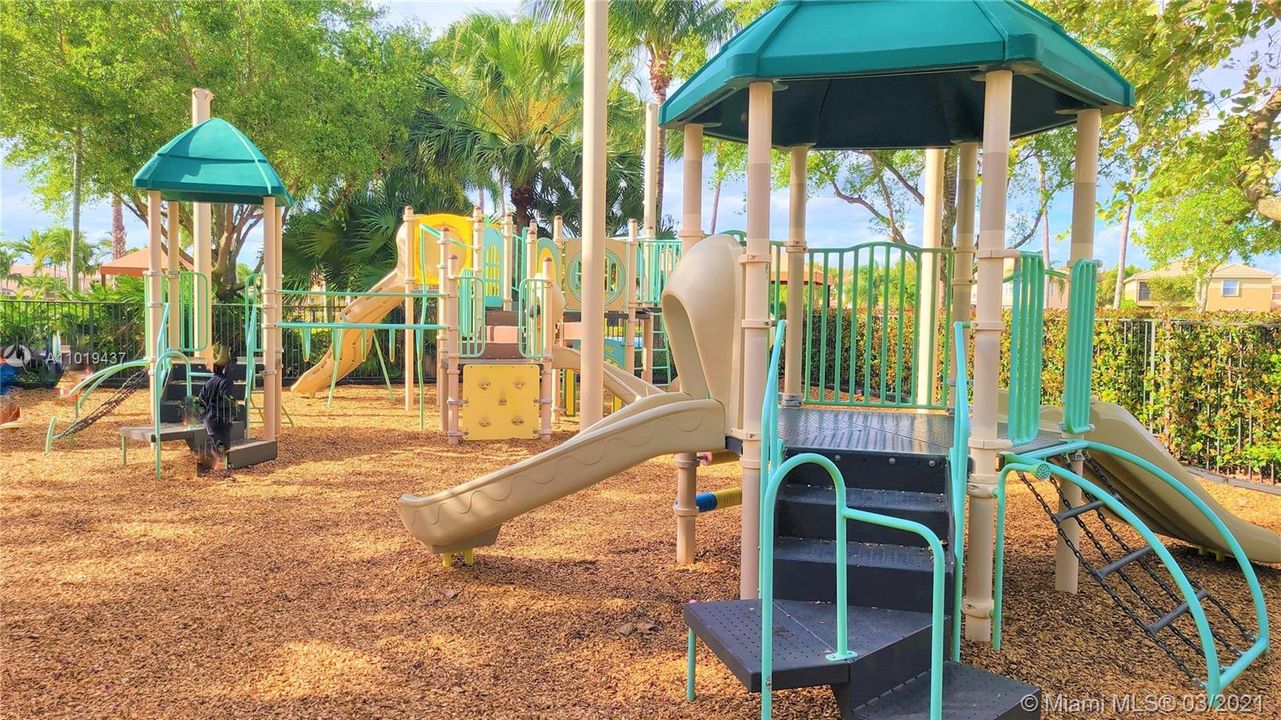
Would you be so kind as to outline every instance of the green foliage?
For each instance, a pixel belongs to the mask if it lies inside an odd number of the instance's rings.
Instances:
[[[1255,313],[1201,313],[1193,317],[1128,310],[1100,310],[1095,336],[1094,394],[1101,400],[1120,404],[1157,435],[1181,461],[1225,473],[1257,472],[1276,481],[1281,470],[1275,451],[1281,444],[1281,353],[1281,315],[1262,315]],[[1043,403],[1061,404],[1066,312],[1047,309],[1044,356]],[[1008,367],[1002,369],[1002,385],[1008,384]],[[1004,351],[1008,358],[1008,332]]]
[[[1148,287],[1151,300],[1160,307],[1171,307],[1191,305],[1195,301],[1198,282],[1195,275],[1186,274],[1174,276],[1156,276],[1145,281]]]

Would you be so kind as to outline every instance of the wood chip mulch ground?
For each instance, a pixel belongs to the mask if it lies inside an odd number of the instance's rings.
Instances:
[[[140,394],[77,439],[43,455],[44,427],[52,413],[65,425],[71,408],[51,391],[23,393],[25,428],[0,434],[0,718],[757,718],[760,706],[704,648],[699,649],[698,702],[684,702],[684,601],[733,597],[737,593],[738,511],[719,511],[699,518],[699,563],[690,569],[673,564],[673,466],[667,458],[647,463],[505,525],[498,546],[478,551],[475,567],[448,570],[403,530],[395,506],[399,493],[437,491],[543,449],[538,441],[447,445],[437,431],[417,432],[417,414],[389,401],[381,388],[341,387],[331,410],[322,399],[285,398],[297,426],[285,428],[279,461],[223,476],[196,477],[193,459],[179,443],[166,453],[162,479],[156,479],[145,447],[136,446],[127,467],[120,467],[116,427],[145,422],[146,399]],[[1046,708],[1045,718],[1144,717],[1090,703],[1117,695],[1199,697],[1198,689],[1112,605],[1104,592],[1085,578],[1076,597],[1053,592],[1054,530],[1025,487],[1011,487],[1005,646],[1000,653],[976,642],[964,645],[967,661],[1041,686],[1060,705]],[[1235,567],[1179,547],[1174,554],[1196,576],[1251,618]],[[1265,658],[1230,689],[1263,703],[1249,717],[1281,717],[1281,664]],[[1281,531],[1281,497],[1213,484],[1209,493],[1247,519]],[[775,707],[778,718],[836,718],[836,706],[826,690],[780,692]],[[1273,624],[1281,628],[1281,574],[1261,568]],[[736,465],[701,470],[703,488],[736,486]],[[1202,718],[1208,714],[1192,708],[1160,716]],[[558,427],[557,442],[575,429],[569,420]]]

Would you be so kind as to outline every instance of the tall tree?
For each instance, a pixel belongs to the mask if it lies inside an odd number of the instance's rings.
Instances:
[[[0,32],[6,67],[0,78],[0,138],[8,142],[11,161],[24,167],[35,193],[55,203],[70,193],[73,138],[82,137],[81,178],[86,199],[120,195],[124,207],[141,219],[145,216],[145,197],[131,188],[132,177],[158,147],[189,125],[188,94],[195,85],[214,91],[214,113],[234,123],[261,147],[297,199],[310,199],[373,176],[396,141],[401,140],[416,95],[414,81],[425,63],[425,40],[415,32],[377,28],[378,13],[364,0],[248,0],[234,3],[128,0],[106,3],[39,2],[35,0],[9,0]],[[214,245],[214,286],[220,299],[229,299],[240,288],[235,269],[247,238],[261,220],[258,208],[237,207],[228,222],[219,217]],[[190,217],[178,220],[189,231]]]
[[[727,38],[734,28],[734,15],[718,0],[643,0],[645,1],[611,3],[609,14],[609,35],[612,44],[640,51],[648,74],[649,87],[655,102],[662,104],[667,98],[670,87],[683,60],[703,61],[708,48]],[[526,0],[526,5],[536,17],[543,19],[559,18],[581,23],[584,11],[583,0]],[[657,193],[660,217],[665,175],[664,163],[660,162],[657,169]],[[657,137],[659,158],[667,158],[667,133],[660,132]]]
[[[111,253],[112,259],[118,259],[126,253],[126,231],[123,219],[123,207],[119,194],[113,193],[111,197],[112,222],[111,229]]]

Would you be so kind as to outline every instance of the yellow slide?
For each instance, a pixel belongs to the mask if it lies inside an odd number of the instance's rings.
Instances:
[[[661,394],[665,391],[621,369],[607,363],[604,367],[603,381],[605,389],[625,404],[631,404],[645,397]],[[552,350],[552,367],[557,370],[572,370],[581,373],[581,354],[577,349],[561,346],[554,346]]]
[[[512,465],[431,496],[402,495],[398,511],[407,530],[436,553],[456,552],[495,543],[503,523],[528,511],[578,491],[648,459],[679,452],[716,451],[724,448],[729,416],[729,371],[735,340],[734,305],[722,299],[737,296],[738,258],[742,250],[732,237],[718,236],[703,240],[686,254],[669,278],[662,302],[674,359],[682,371],[682,386],[688,392],[656,392],[644,382],[634,386],[623,371],[605,376],[619,394],[632,391],[639,399],[556,447]],[[577,352],[560,350],[553,360],[560,366],[578,368]]]
[[[1241,545],[1250,560],[1261,563],[1281,563],[1281,535],[1247,522],[1234,515],[1205,492],[1198,479],[1173,457],[1155,437],[1125,409],[1112,403],[1094,402],[1091,407],[1091,422],[1095,427],[1086,439],[1117,447],[1147,460],[1179,480],[1202,500],[1219,517]],[[1121,459],[1102,453],[1094,453],[1090,456],[1102,467],[1114,482],[1122,499],[1154,532],[1218,552],[1229,553],[1218,533],[1201,512],[1162,480]],[[1057,428],[1062,416],[1059,408],[1043,407],[1041,415],[1042,426]],[[1094,482],[1099,480],[1086,466],[1086,477]]]
[[[362,331],[357,329],[331,330],[336,339],[334,345],[340,348],[337,376],[340,380],[365,360],[373,341],[374,330]],[[403,304],[403,297],[374,296],[359,298],[344,309],[339,318],[341,322],[360,323],[378,323],[393,309]],[[321,360],[306,371],[291,387],[291,392],[311,395],[326,389],[334,376],[334,356],[331,348]],[[373,286],[372,291],[397,293],[404,291],[404,283],[401,272],[397,268]]]

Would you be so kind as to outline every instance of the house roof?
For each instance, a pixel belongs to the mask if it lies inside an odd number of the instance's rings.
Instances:
[[[1211,279],[1260,279],[1265,280],[1277,277],[1274,273],[1240,263],[1232,263],[1217,267],[1211,275]],[[1126,283],[1154,278],[1176,277],[1192,273],[1185,261],[1176,261],[1160,268],[1155,268],[1139,272],[1125,279]]]
[[[265,197],[271,196],[287,205],[293,205],[293,200],[276,171],[256,145],[243,133],[230,123],[220,118],[211,118],[179,134],[156,152],[134,177],[133,187],[145,190],[160,190],[164,199],[170,200],[260,205]]]
[[[981,139],[985,88],[975,75],[997,69],[1014,70],[1011,133],[1022,136],[1073,123],[1073,111],[1090,108],[1118,110],[1134,105],[1133,87],[1104,61],[1074,40],[1053,20],[1017,0],[782,0],[722,46],[719,52],[670,96],[660,111],[664,127],[703,123],[707,134],[736,141],[746,141],[747,85],[758,80],[775,82],[772,141],[779,147],[807,145],[820,149],[942,147]]]
[[[148,250],[144,248],[128,252],[119,258],[114,259],[99,266],[99,275],[104,277],[114,275],[141,277],[149,266],[149,257]],[[192,261],[188,254],[180,250],[179,262],[184,268],[191,269],[193,265]],[[168,260],[162,248],[162,263]]]

